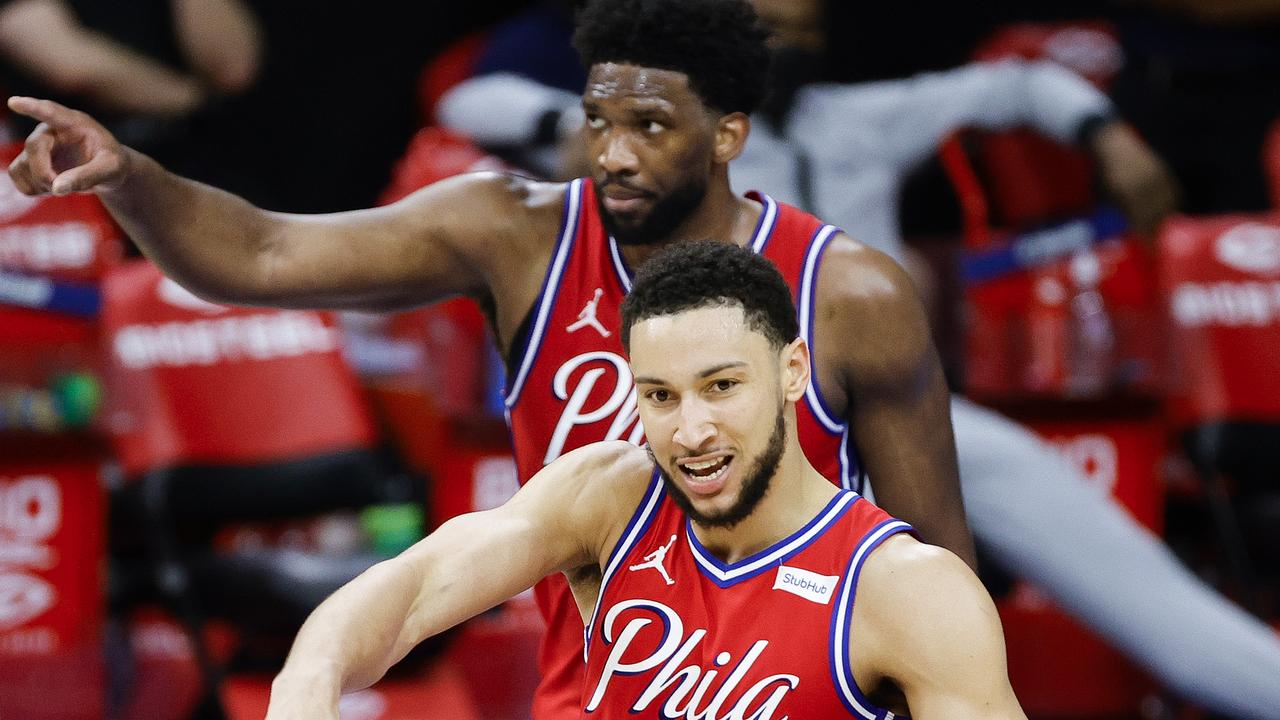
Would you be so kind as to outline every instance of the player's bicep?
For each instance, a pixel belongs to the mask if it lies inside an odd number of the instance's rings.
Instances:
[[[944,546],[973,563],[973,545],[964,518],[950,415],[950,396],[921,302],[906,272],[885,255],[840,236],[833,244],[824,260],[819,289],[824,301],[820,316],[824,325],[814,349],[821,367],[838,367],[847,397],[847,416],[865,472],[869,475],[877,502],[892,514],[914,525],[926,541]]]
[[[522,591],[549,574],[599,562],[600,550],[625,522],[639,498],[651,469],[643,450],[633,445],[620,442],[593,444],[564,455],[535,475],[514,497],[496,509],[455,517],[404,554],[404,559],[416,566],[422,585],[410,616],[413,637],[419,638],[440,631],[485,610]]]
[[[888,542],[881,550],[890,552],[868,558],[864,580],[866,593],[860,600],[868,603],[859,619],[868,619],[890,629],[878,634],[880,671],[895,682],[906,695],[911,717],[926,720],[961,717],[1004,719],[1024,718],[1008,679],[1003,633],[995,605],[975,575],[952,553],[903,538],[890,549]]]
[[[478,295],[499,281],[499,264],[510,263],[522,236],[530,234],[523,181],[496,174],[471,174],[440,181],[386,207],[316,216],[272,214],[261,257],[262,287],[266,293],[289,292],[289,304],[313,307],[390,309],[410,306],[453,295]]]

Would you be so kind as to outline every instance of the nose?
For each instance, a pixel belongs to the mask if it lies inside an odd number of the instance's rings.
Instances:
[[[638,157],[631,147],[630,141],[624,133],[610,133],[603,140],[603,146],[598,158],[599,165],[607,174],[627,176],[634,175],[638,172]]]
[[[686,402],[681,405],[679,422],[672,440],[691,453],[696,453],[707,448],[717,433],[717,428],[705,403],[695,402]]]

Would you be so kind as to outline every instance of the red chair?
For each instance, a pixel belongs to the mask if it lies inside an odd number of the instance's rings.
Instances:
[[[1251,586],[1255,569],[1266,570],[1271,579],[1280,578],[1280,416],[1280,228],[1280,212],[1267,215],[1177,218],[1165,224],[1159,239],[1162,288],[1168,300],[1174,335],[1169,411],[1182,436],[1185,450],[1207,485],[1215,522],[1247,605],[1260,610]]]
[[[5,173],[0,175],[0,280],[10,289],[24,283],[71,290],[73,303],[46,302],[57,297],[29,298],[30,302],[0,301],[0,544],[6,551],[0,567],[0,717],[35,720],[103,718],[107,710],[107,670],[102,650],[106,619],[102,570],[106,560],[106,500],[101,480],[106,454],[92,428],[98,359],[98,336],[93,317],[97,309],[96,280],[121,257],[120,233],[95,197],[30,198],[19,193]],[[73,377],[80,401],[72,412],[62,381]],[[0,145],[0,163],[7,164],[21,151],[21,144]]]
[[[314,604],[380,558],[367,554],[338,558],[272,547],[224,552],[214,547],[215,532],[231,523],[293,518],[390,502],[421,502],[425,483],[388,463],[376,446],[377,435],[360,390],[343,357],[333,319],[321,313],[226,307],[200,301],[143,260],[112,270],[105,279],[102,321],[107,360],[107,428],[128,482],[112,498],[113,555],[122,596],[115,603],[130,607],[157,597],[177,613],[189,631],[204,682],[201,711],[220,716],[222,669],[205,641],[206,618],[226,617],[247,635],[282,636],[282,650]]]

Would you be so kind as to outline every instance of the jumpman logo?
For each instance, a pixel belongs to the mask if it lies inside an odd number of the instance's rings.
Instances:
[[[566,328],[567,332],[572,333],[586,326],[590,326],[599,332],[602,337],[608,337],[612,334],[597,320],[597,306],[603,294],[602,288],[595,288],[593,299],[589,301],[578,315],[578,319]]]
[[[666,545],[657,549],[651,553],[645,556],[645,562],[630,566],[630,570],[633,571],[651,568],[658,570],[663,577],[667,585],[673,585],[674,581],[669,575],[663,564],[663,562],[667,553],[678,537],[673,534]]]

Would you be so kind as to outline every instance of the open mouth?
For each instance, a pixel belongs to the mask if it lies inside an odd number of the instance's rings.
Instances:
[[[733,456],[727,455],[694,461],[681,461],[677,463],[685,478],[687,484],[691,490],[700,494],[713,494],[719,490],[733,460]]]

